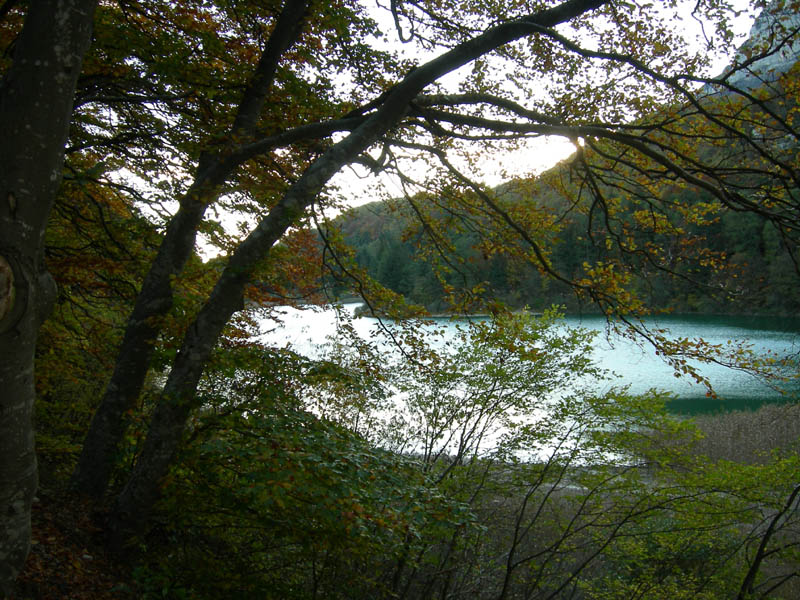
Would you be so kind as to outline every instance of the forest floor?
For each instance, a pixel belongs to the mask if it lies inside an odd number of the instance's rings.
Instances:
[[[132,581],[130,573],[106,555],[102,542],[102,530],[92,522],[92,506],[68,494],[40,489],[32,510],[32,547],[25,567],[17,581],[17,591],[12,600],[119,600],[131,598]]]

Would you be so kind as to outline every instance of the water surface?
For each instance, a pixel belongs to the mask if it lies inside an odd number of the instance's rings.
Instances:
[[[749,374],[712,364],[696,365],[712,385],[717,398],[707,397],[707,388],[686,377],[675,377],[675,372],[646,344],[640,345],[608,333],[606,321],[601,316],[566,316],[564,321],[567,326],[588,328],[598,332],[594,349],[594,357],[600,366],[617,374],[614,385],[628,385],[634,393],[654,388],[672,393],[676,398],[667,405],[672,412],[691,414],[756,408],[765,403],[790,401],[800,396],[800,380],[782,384],[785,394]],[[661,316],[649,322],[649,326],[668,329],[671,338],[701,338],[711,344],[747,344],[757,354],[771,353],[776,356],[793,356],[795,365],[800,351],[800,319],[772,317],[685,315]],[[311,356],[319,354],[319,346],[336,333],[336,316],[333,310],[299,310],[286,308],[283,326],[264,335],[265,340],[277,345],[290,345],[299,352]],[[354,321],[356,329],[361,336],[380,335],[377,319],[361,317]],[[453,333],[459,322],[439,317],[433,320],[434,327]],[[349,305],[348,310],[352,313],[356,305]],[[265,322],[265,329],[275,326]]]

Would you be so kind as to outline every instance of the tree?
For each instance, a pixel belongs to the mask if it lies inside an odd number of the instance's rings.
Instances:
[[[492,29],[409,74],[387,93],[374,113],[362,115],[366,107],[353,116],[313,127],[313,132],[353,129],[350,134],[321,154],[286,191],[269,213],[235,250],[206,304],[190,327],[164,389],[164,402],[159,404],[141,456],[134,472],[119,499],[118,514],[130,525],[137,524],[146,516],[157,496],[158,483],[175,455],[186,420],[195,403],[194,390],[208,356],[231,315],[241,307],[244,288],[256,266],[285,232],[300,219],[330,178],[344,166],[355,161],[405,114],[407,104],[428,84],[470,60],[523,35],[530,27],[551,26],[599,6],[601,2],[569,2],[525,19],[510,22]],[[162,247],[146,279],[126,335],[130,335],[131,345],[123,344],[121,357],[129,356],[138,363],[145,360],[151,347],[152,321],[169,307],[169,277],[179,270],[192,247],[199,220],[208,201],[197,197],[197,189],[204,189],[205,181],[194,186],[167,230]],[[118,394],[114,377],[109,387],[113,397],[107,396],[96,417],[76,477],[86,487],[104,488],[108,475],[91,476],[81,475],[94,466],[110,462],[109,454],[120,436],[119,422],[125,409],[141,387],[141,377],[131,377],[131,373],[142,373],[143,368],[118,367],[118,371],[135,393]],[[253,102],[251,127],[255,126],[257,113],[264,101],[270,78],[279,57],[293,38],[305,13],[293,4],[287,5],[275,25],[274,44],[267,44],[254,79],[254,91],[243,96]],[[271,139],[252,142],[223,152],[211,172],[221,178],[210,187],[216,193],[219,184],[246,159],[287,138],[279,134]],[[308,127],[290,132],[289,137],[308,135]],[[94,439],[107,441],[102,451],[93,444]],[[239,134],[235,119],[232,140]],[[201,168],[198,173],[205,176],[207,172]],[[244,136],[255,131],[242,131]],[[122,357],[117,364],[126,364]]]
[[[114,451],[124,431],[123,415],[138,397],[148,369],[154,338],[158,334],[157,319],[167,313],[172,305],[172,291],[170,279],[182,271],[194,248],[195,236],[204,212],[211,199],[220,192],[220,186],[243,160],[227,156],[231,149],[207,150],[199,157],[196,179],[180,200],[180,209],[171,222],[157,256],[146,277],[129,321],[113,375],[103,401],[95,415],[75,476],[75,484],[78,489],[95,494],[102,493],[108,482]],[[252,137],[261,111],[272,85],[279,59],[298,36],[306,8],[304,1],[287,3],[263,52],[249,86],[243,96],[229,133],[231,139]]]
[[[4,515],[0,532],[0,595],[10,594],[10,588],[27,555],[30,544],[30,508],[37,484],[32,422],[34,395],[33,361],[38,328],[49,313],[55,298],[55,286],[42,261],[45,225],[60,183],[65,144],[72,112],[74,90],[84,54],[89,46],[94,1],[75,0],[56,3],[33,3],[15,46],[12,59],[0,83],[0,128],[3,132],[0,161],[3,166],[0,176],[0,285],[0,374],[4,389],[0,405],[0,509]]]
[[[255,126],[270,129],[268,115],[260,121],[272,77],[290,45],[322,15],[287,4],[273,20],[273,29],[240,104],[231,108],[233,114],[250,114],[249,121],[233,117],[230,133],[199,157],[197,175],[167,228],[161,250],[146,279],[123,344],[117,370],[90,433],[76,477],[78,487],[96,494],[104,489],[115,446],[121,434],[121,416],[140,389],[158,317],[170,308],[170,278],[179,272],[191,248],[206,206],[223,191],[220,186],[249,160],[297,140],[321,140],[338,130],[350,133],[299,161],[257,226],[234,248],[214,290],[188,330],[172,368],[137,465],[118,501],[117,514],[132,525],[143,520],[157,495],[158,483],[176,453],[185,423],[197,403],[194,391],[208,356],[231,315],[242,306],[242,296],[254,269],[286,231],[300,222],[308,209],[321,200],[324,186],[341,167],[361,161],[377,169],[395,167],[399,151],[425,152],[440,164],[443,184],[428,201],[452,216],[451,223],[475,223],[492,245],[507,254],[535,261],[543,272],[565,282],[609,312],[628,315],[643,311],[643,305],[628,285],[645,264],[669,271],[658,242],[637,249],[630,227],[640,226],[655,237],[681,238],[685,225],[659,221],[659,211],[670,201],[662,191],[676,180],[706,191],[716,200],[710,207],[674,204],[683,223],[696,223],[713,210],[755,210],[775,222],[791,246],[794,228],[791,166],[776,144],[761,144],[754,137],[748,123],[768,119],[784,134],[793,132],[793,121],[772,109],[772,100],[735,87],[726,78],[717,83],[727,91],[720,100],[703,98],[689,84],[714,83],[695,74],[697,59],[690,60],[679,39],[662,31],[645,40],[634,38],[629,21],[642,17],[612,3],[571,1],[527,15],[509,13],[486,31],[435,19],[439,9],[406,11],[422,44],[456,42],[446,53],[410,71],[379,96],[345,112],[340,103],[329,120],[309,121],[261,138]],[[580,185],[551,184],[573,198],[573,205],[603,226],[594,235],[604,239],[605,255],[578,277],[568,279],[553,270],[546,247],[558,231],[556,218],[547,207],[508,206],[459,171],[448,157],[462,138],[477,138],[491,145],[499,137],[518,141],[528,135],[559,134],[583,141],[572,170]],[[607,81],[599,87],[578,87],[572,79],[552,95],[557,119],[496,92],[484,57],[492,52],[516,69],[549,52],[553,59],[530,67],[525,77],[599,66]],[[603,7],[617,29],[599,34],[587,18],[577,20],[586,35],[596,34],[604,39],[601,50],[587,50],[552,28]],[[745,183],[723,166],[705,164],[699,140],[726,147],[740,144],[753,176]],[[425,89],[459,66],[475,63],[475,71],[464,94],[422,94]],[[630,222],[615,194],[626,194],[648,207],[654,218]],[[444,239],[429,207],[410,202],[428,235]],[[789,166],[774,179],[761,179],[770,201],[754,205],[752,188],[760,176],[774,171],[775,164]],[[682,255],[715,260],[690,240],[679,244]],[[683,57],[687,73],[666,74],[669,53]],[[676,366],[683,369],[691,347],[671,348]],[[613,90],[628,76],[642,82],[623,96]],[[376,146],[385,148],[387,161],[364,154]],[[322,22],[335,31],[341,21]],[[357,14],[342,6],[349,19]],[[757,51],[773,53],[773,45]]]

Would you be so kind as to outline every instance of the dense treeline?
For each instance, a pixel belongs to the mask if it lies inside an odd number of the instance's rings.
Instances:
[[[664,250],[675,253],[664,266],[643,263],[637,291],[648,307],[683,313],[796,315],[800,309],[800,290],[796,284],[795,265],[778,232],[768,220],[754,213],[729,211],[714,207],[702,226],[683,223],[673,236],[672,247]],[[564,306],[567,311],[593,311],[595,307],[578,297],[570,286],[549,277],[534,265],[511,260],[499,253],[487,253],[480,231],[455,232],[451,239],[453,256],[445,264],[425,235],[417,230],[412,216],[399,207],[375,202],[349,211],[341,220],[345,240],[354,247],[356,261],[377,281],[414,303],[423,305],[434,312],[446,308],[447,286],[481,289],[486,298],[517,308],[527,306],[538,311],[553,305]],[[550,257],[555,271],[577,279],[587,264],[593,264],[604,256],[607,237],[601,223],[591,222],[589,216],[558,207],[558,201],[544,183],[505,184],[499,191],[513,202],[547,204],[567,222],[553,242]],[[689,244],[706,246],[710,255],[719,256],[726,268],[720,269],[711,264],[682,262],[682,247]],[[713,207],[712,200],[693,191],[675,190],[675,202]],[[638,243],[647,244],[647,236],[640,233]]]
[[[741,168],[764,159],[762,150],[745,141],[717,135],[695,145],[696,159],[714,164],[727,173],[735,173],[736,190],[750,208],[744,210],[702,188],[668,180],[655,187],[637,179],[642,173],[659,168],[629,160],[602,144],[590,147],[601,159],[589,169],[584,164],[586,148],[534,179],[509,181],[490,191],[462,179],[382,204],[373,203],[350,210],[338,220],[345,240],[354,248],[355,259],[370,277],[412,302],[436,311],[479,304],[452,298],[455,290],[516,308],[528,306],[539,311],[555,304],[572,311],[598,311],[597,295],[582,293],[581,286],[609,267],[624,281],[627,295],[637,298],[627,309],[667,310],[680,313],[797,315],[800,305],[800,291],[796,285],[798,244],[764,211],[749,204],[759,189],[776,191],[776,173],[786,168],[786,158],[774,160],[779,154],[791,154],[797,142],[781,131],[748,123],[746,128],[777,156],[769,159],[769,170]],[[794,86],[798,65],[788,71],[783,79],[774,72],[742,75],[740,83],[762,100],[769,120],[791,121],[799,100],[788,92]],[[663,104],[640,118],[641,127],[665,119],[675,118],[663,136],[692,139],[705,130],[705,116]],[[744,107],[723,87],[705,86],[696,104],[713,113]],[[531,249],[520,250],[519,240],[492,232],[498,221],[514,220],[526,221]],[[793,204],[797,182],[776,194],[775,205]],[[471,219],[453,209],[453,204],[463,204]],[[472,205],[488,202],[497,215]]]

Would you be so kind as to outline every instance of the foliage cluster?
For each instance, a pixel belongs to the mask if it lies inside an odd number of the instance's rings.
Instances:
[[[541,317],[499,314],[494,320],[466,323],[450,341],[393,332],[415,360],[391,360],[387,345],[337,344],[317,360],[249,344],[220,348],[201,385],[203,408],[194,418],[179,461],[171,471],[151,529],[136,538],[136,597],[203,598],[460,598],[621,598],[636,594],[644,598],[705,598],[738,597],[752,568],[756,574],[745,597],[790,598],[797,573],[798,497],[792,494],[798,454],[793,451],[757,466],[704,458],[700,430],[663,412],[665,397],[654,392],[636,398],[618,387],[588,359],[593,333],[563,328],[554,312]],[[364,376],[365,360],[373,371]]]

